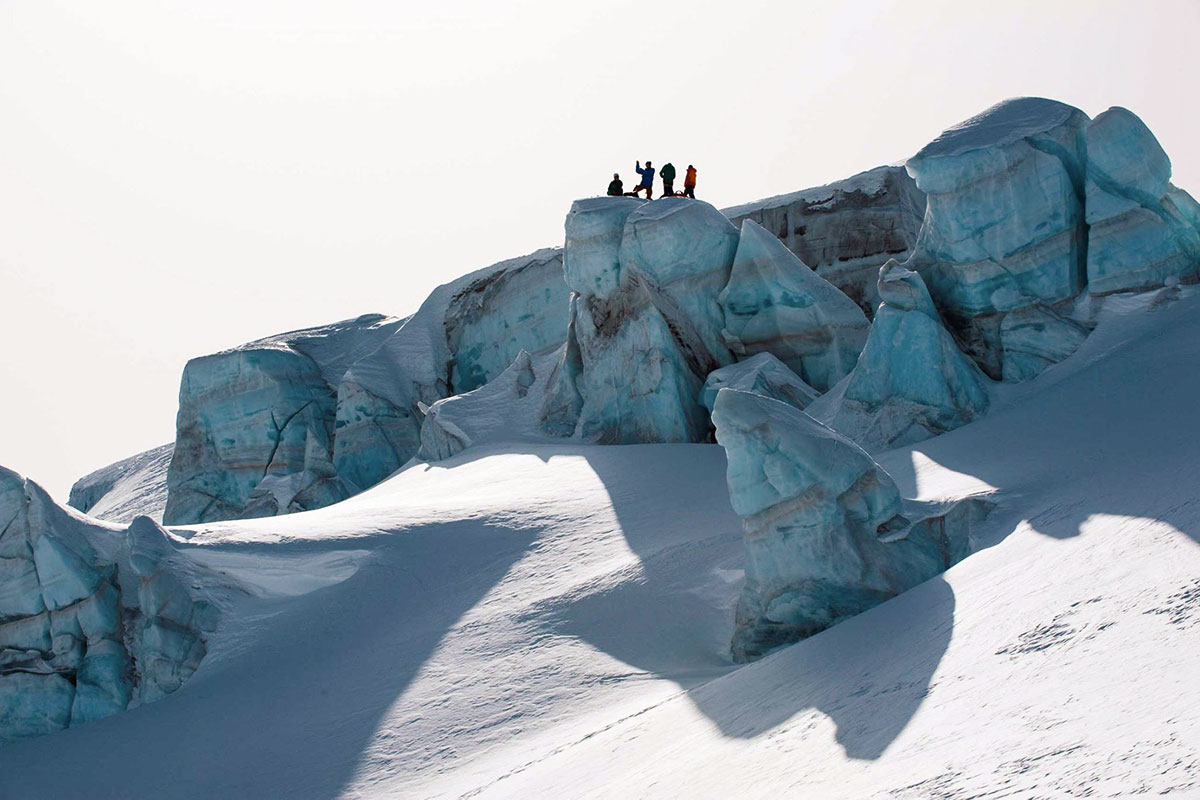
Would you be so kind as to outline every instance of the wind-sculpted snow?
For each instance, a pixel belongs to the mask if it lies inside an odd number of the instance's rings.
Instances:
[[[1170,185],[1171,162],[1152,133],[1134,113],[1116,106],[1096,117],[1087,127],[1086,218],[1089,228],[1087,271],[1090,293],[1098,294],[1155,288],[1183,279],[1193,280],[1200,269],[1200,233],[1187,215],[1190,197]]]
[[[872,327],[865,347],[847,381],[820,399],[808,412],[872,452],[917,442],[964,425],[986,412],[989,400],[985,377],[961,351],[945,329],[920,275],[891,260],[880,272],[878,292],[883,301]]]
[[[547,440],[540,423],[549,376],[553,373],[561,353],[544,354],[536,359],[522,350],[507,370],[483,386],[470,392],[441,400],[426,409],[421,430],[421,446],[416,457],[428,461],[447,459],[469,447],[484,444]]]
[[[1086,283],[1087,230],[1084,220],[1084,179],[1086,114],[1070,106],[1038,97],[1007,100],[950,129],[907,161],[907,168],[929,200],[918,247],[908,265],[922,273],[933,298],[966,350],[992,378],[1012,380],[1029,376],[1009,371],[1000,332],[1006,314],[1036,305],[1059,310],[1078,295]],[[1047,334],[1063,343],[1070,338],[1050,329]]]
[[[915,247],[925,210],[926,198],[902,166],[883,166],[825,186],[809,189],[723,210],[740,229],[745,220],[753,220],[778,237],[798,258],[856,302],[868,317],[873,317],[878,303],[876,280],[879,267],[890,258],[904,261]]]
[[[344,498],[349,492],[334,470],[333,455],[336,388],[347,365],[382,342],[400,326],[400,320],[379,315],[366,315],[356,319],[268,338],[217,354],[191,359],[185,368],[181,384],[175,448],[167,475],[168,495],[163,521],[173,524],[268,516],[324,506]]]
[[[685,199],[667,199],[631,205],[627,198],[596,198],[576,202],[567,218],[565,268],[572,295],[569,342],[556,369],[545,412],[546,430],[566,436],[570,431],[599,444],[705,441],[710,426],[697,397],[707,374],[733,360],[721,339],[723,316],[716,298],[727,281],[737,241],[737,230],[709,204]]]
[[[866,339],[869,323],[860,308],[844,294],[806,266],[774,236],[752,220],[745,220],[728,284],[720,294],[719,301],[724,310],[725,338],[734,353],[744,356],[765,352],[775,355],[817,391],[826,391],[852,370]]]
[[[43,734],[105,717],[174,692],[195,671],[206,652],[204,632],[215,628],[216,609],[206,601],[193,599],[185,585],[188,567],[177,558],[165,532],[147,517],[137,517],[126,530],[101,526],[56,505],[38,485],[0,467],[0,649],[0,741]]]
[[[820,395],[774,356],[769,353],[761,353],[747,359],[716,370],[708,375],[701,393],[701,402],[711,413],[718,393],[723,387],[763,395],[786,403],[803,410]]]
[[[374,485],[404,464],[418,452],[423,415],[419,410],[455,393],[480,387],[505,370],[522,349],[537,354],[551,352],[562,344],[566,329],[568,292],[562,276],[561,251],[545,248],[527,256],[500,262],[435,289],[416,314],[372,353],[356,362],[346,373],[337,389],[336,433],[333,459],[337,473],[351,491],[360,491]]]
[[[732,506],[743,520],[747,577],[738,606],[732,648],[735,661],[751,660],[779,645],[805,638],[863,611],[938,574],[969,554],[969,523],[983,514],[984,506],[969,499],[940,514],[912,521],[903,514],[903,502],[893,480],[857,445],[794,407],[759,395],[723,388],[718,394],[713,415],[719,443],[725,448],[728,461],[727,478]]]
[[[115,523],[127,523],[137,516],[148,516],[161,522],[167,498],[166,475],[174,448],[173,442],[136,455],[95,471],[81,478],[71,487],[68,505],[93,517]]]

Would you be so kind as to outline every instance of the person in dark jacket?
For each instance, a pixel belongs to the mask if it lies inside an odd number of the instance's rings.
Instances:
[[[650,161],[648,160],[644,169],[639,162],[635,162],[635,168],[637,172],[641,177],[640,184],[632,191],[632,196],[638,196],[640,191],[645,190],[647,200],[652,199],[652,191],[655,172]]]
[[[614,173],[613,178],[608,187],[607,194],[609,196],[624,196],[623,183],[617,173]]]
[[[695,199],[694,193],[696,184],[697,171],[694,166],[689,164],[685,173],[684,190],[684,195],[690,198]]]
[[[676,196],[673,187],[673,183],[676,173],[674,166],[669,162],[660,169],[660,174],[664,187],[662,196],[667,197]]]

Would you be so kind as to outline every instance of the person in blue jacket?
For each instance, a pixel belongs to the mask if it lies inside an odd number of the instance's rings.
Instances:
[[[637,196],[640,191],[645,190],[647,200],[652,199],[652,191],[655,172],[650,161],[647,161],[644,169],[639,162],[635,162],[635,167],[636,171],[641,177],[640,184],[633,190],[632,195]]]

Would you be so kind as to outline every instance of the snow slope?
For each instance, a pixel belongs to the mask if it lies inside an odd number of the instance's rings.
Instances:
[[[725,492],[723,451],[714,445],[558,446],[470,449],[435,465],[412,465],[373,489],[334,506],[291,516],[177,528],[183,554],[221,571],[226,593],[221,622],[198,673],[175,694],[117,717],[0,748],[0,797],[675,797],[679,796],[930,797],[1126,796],[1144,792],[1200,793],[1200,698],[1193,686],[1200,646],[1200,510],[1193,477],[1200,450],[1194,408],[1200,393],[1200,296],[1185,288],[1179,301],[1152,305],[1153,296],[1107,298],[1096,333],[1070,358],[1026,384],[998,387],[988,417],[937,438],[878,456],[905,496],[937,501],[987,491],[999,505],[981,529],[992,547],[886,604],[748,666],[734,669],[727,653],[742,560],[741,533]]]
[[[105,521],[128,524],[136,516],[145,515],[161,522],[167,498],[166,474],[174,449],[174,443],[168,443],[99,469],[79,479],[71,488],[68,505]]]

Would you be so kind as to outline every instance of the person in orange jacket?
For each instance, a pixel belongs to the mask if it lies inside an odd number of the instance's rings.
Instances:
[[[694,192],[697,178],[697,171],[695,167],[689,164],[686,171],[684,185],[684,195],[695,200]]]

